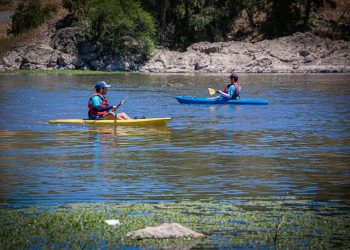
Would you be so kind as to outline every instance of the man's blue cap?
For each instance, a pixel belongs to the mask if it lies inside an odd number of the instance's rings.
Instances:
[[[99,88],[97,89],[103,88],[107,88],[112,86],[110,85],[109,85],[104,81],[100,81],[96,83],[95,88]]]

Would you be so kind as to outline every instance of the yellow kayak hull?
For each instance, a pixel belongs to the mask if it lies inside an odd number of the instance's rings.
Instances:
[[[94,125],[102,125],[123,126],[150,126],[148,125],[157,126],[166,126],[172,119],[171,117],[168,117],[164,118],[153,118],[141,119],[119,120],[96,120],[74,119],[67,119],[49,120],[48,123],[51,124],[73,124]]]

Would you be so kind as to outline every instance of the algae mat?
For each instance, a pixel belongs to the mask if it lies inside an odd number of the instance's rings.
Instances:
[[[84,248],[121,249],[131,247],[147,249],[152,248],[158,249],[165,247],[186,249],[195,248],[253,248],[310,249],[331,248],[344,249],[350,245],[349,229],[350,225],[350,214],[346,207],[342,207],[338,203],[335,207],[318,203],[316,211],[314,202],[293,200],[251,200],[233,204],[229,202],[213,202],[209,201],[168,203],[112,203],[75,204],[53,207],[14,208],[3,205],[0,211],[0,245],[5,249],[46,248],[55,249],[80,249]],[[132,241],[125,238],[127,232],[143,228],[147,226],[155,226],[167,222],[177,222],[198,232],[204,233],[207,237],[201,240],[190,239],[178,240],[152,240]],[[122,223],[118,226],[109,226],[104,221],[108,219],[117,219]]]

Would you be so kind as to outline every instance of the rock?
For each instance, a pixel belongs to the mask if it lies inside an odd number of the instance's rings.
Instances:
[[[9,70],[14,70],[19,69],[22,63],[23,59],[20,53],[16,51],[10,51],[9,53],[0,60],[0,64],[4,70],[8,69]]]
[[[84,54],[80,54],[80,58],[86,62],[90,62],[93,61],[98,60],[98,56],[97,54],[93,52],[94,53]]]
[[[57,64],[58,62],[59,66],[64,67],[68,65],[70,65],[74,64],[74,63],[77,59],[77,57],[69,55],[69,54],[64,53],[60,53],[57,58]]]
[[[312,62],[314,58],[310,55],[308,55],[304,57],[303,62],[304,63],[308,63]]]
[[[73,23],[78,21],[78,18],[76,17],[72,14],[70,14],[66,15],[66,16],[55,23],[54,26],[56,29],[56,30],[64,28],[70,27],[74,24]]]
[[[54,54],[54,49],[46,45],[28,45],[26,48],[25,54],[23,56],[23,62],[25,63],[43,65],[48,65],[50,62],[53,52]]]
[[[209,73],[230,72],[234,70],[238,72],[265,73],[289,73],[293,72],[300,73],[333,72],[349,72],[350,58],[350,41],[332,41],[329,39],[322,39],[310,33],[297,33],[293,35],[272,40],[264,40],[252,43],[250,42],[222,42],[216,43],[202,42],[191,45],[185,52],[170,51],[166,49],[157,49],[150,59],[139,68],[141,72],[205,72]]]
[[[94,43],[90,41],[83,41],[79,43],[78,42],[77,46],[79,53],[79,54],[83,55],[88,54],[90,54],[96,51],[97,49],[97,45]]]
[[[78,57],[73,61],[73,65],[77,68],[82,68],[85,64],[84,60],[83,60],[79,57]]]
[[[58,50],[54,50],[52,54],[51,55],[51,56],[47,65],[50,68],[56,68],[57,66],[57,64],[58,60],[57,60],[59,52]]]
[[[309,55],[310,53],[308,51],[304,50],[300,50],[299,53],[301,56],[305,57]]]
[[[166,239],[189,238],[202,238],[206,237],[204,234],[198,233],[181,225],[177,223],[164,223],[159,226],[155,227],[147,227],[143,229],[138,230],[127,233],[126,237],[132,239],[138,239],[136,240],[145,239]]]
[[[56,49],[68,54],[74,55],[78,54],[78,46],[77,48],[78,43],[84,40],[84,37],[80,28],[76,27],[68,27],[66,28],[58,29],[52,39],[50,44],[52,48]]]
[[[91,61],[90,64],[93,70],[102,70],[105,66],[105,64],[103,60],[93,60],[95,61]]]

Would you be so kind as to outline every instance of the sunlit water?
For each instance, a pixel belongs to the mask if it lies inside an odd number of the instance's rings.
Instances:
[[[242,98],[269,99],[269,105],[258,106],[250,105],[220,105],[216,106],[179,104],[173,96],[178,95],[208,96],[207,87],[222,88],[227,80],[227,75],[157,75],[121,73],[110,75],[16,75],[0,74],[1,103],[0,128],[0,202],[15,205],[38,204],[59,204],[68,202],[127,201],[164,201],[209,199],[234,201],[241,199],[259,198],[292,197],[317,201],[334,202],[349,205],[350,185],[350,91],[349,75],[240,75],[243,88]],[[128,94],[128,100],[119,110],[132,116],[161,117],[175,117],[166,128],[99,127],[74,125],[48,125],[47,120],[65,118],[87,118],[87,102],[96,81],[102,79],[112,84],[107,96],[112,103],[116,104]]]

